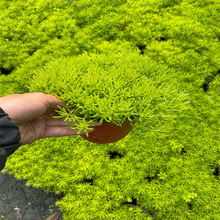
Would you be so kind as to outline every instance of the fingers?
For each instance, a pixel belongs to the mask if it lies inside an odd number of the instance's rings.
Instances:
[[[76,124],[73,122],[67,122],[63,119],[61,118],[55,119],[57,118],[47,118],[46,121],[47,126],[52,127],[66,127],[72,125]]]
[[[66,136],[79,135],[79,130],[78,129],[74,129],[74,130],[69,128],[61,127],[48,127],[45,132],[43,138],[52,137],[61,137]],[[87,132],[89,133],[93,131],[94,130],[88,130]],[[80,133],[81,134],[85,134],[85,132],[81,132],[83,133]]]
[[[61,118],[46,118],[46,125],[49,126],[65,127],[70,126],[76,124],[76,122],[68,122]],[[100,126],[100,123],[92,123],[90,127],[91,128],[96,126]]]
[[[44,134],[44,138],[49,137],[56,137],[69,136],[83,134],[87,133],[85,132],[78,133],[79,131],[80,130],[76,129],[67,128],[67,126],[73,125],[76,123],[74,122],[68,122],[64,121],[64,119],[63,119],[50,118],[46,119],[46,130]],[[99,126],[101,124],[97,123],[93,123],[92,126],[88,127],[92,130],[87,130],[88,133],[92,132],[95,130],[95,126]]]

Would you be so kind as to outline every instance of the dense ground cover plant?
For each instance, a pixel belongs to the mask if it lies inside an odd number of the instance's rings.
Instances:
[[[60,109],[59,115],[69,121],[78,121],[74,128],[79,129],[79,132],[87,130],[89,126],[96,122],[102,123],[104,121],[120,125],[127,120],[136,122],[149,121],[156,117],[158,118],[168,117],[174,115],[175,111],[180,111],[185,109],[184,102],[186,102],[186,95],[180,92],[171,81],[174,74],[165,67],[158,64],[146,56],[140,56],[137,51],[132,53],[110,53],[107,55],[85,54],[75,57],[60,58],[59,60],[54,61],[35,73],[29,87],[31,92],[43,92],[49,94],[55,95],[61,100],[67,102],[66,106]]]
[[[219,52],[220,42],[219,12],[220,6],[218,0],[181,0],[169,1],[165,0],[135,1],[131,0],[119,1],[82,0],[78,1],[41,1],[1,0],[0,5],[0,62],[1,74],[12,73],[8,75],[0,75],[1,95],[17,92],[19,93],[28,91],[27,86],[35,70],[55,58],[78,55],[86,51],[106,55],[111,51],[117,52],[132,51],[138,47],[141,56],[146,56],[168,68],[174,75],[169,81],[190,94],[191,108],[187,111],[177,114],[175,119],[170,117],[165,123],[161,124],[156,120],[150,122],[144,121],[135,127],[132,132],[125,139],[113,144],[103,145],[92,144],[78,137],[43,140],[31,145],[20,148],[7,164],[7,168],[19,178],[27,178],[29,184],[59,193],[65,196],[58,203],[64,213],[64,219],[147,219],[151,219],[142,209],[150,213],[153,218],[166,220],[171,219],[197,219],[218,220],[220,215],[219,206],[220,145],[219,132],[220,123],[218,110],[220,106],[219,85],[220,56]]]

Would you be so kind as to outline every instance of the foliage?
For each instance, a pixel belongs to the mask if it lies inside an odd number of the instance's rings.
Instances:
[[[27,87],[33,75],[43,67],[50,61],[64,59],[68,56],[78,59],[86,56],[85,52],[90,56],[97,54],[98,59],[103,59],[110,54],[132,54],[137,48],[140,53],[138,60],[148,60],[153,64],[153,68],[162,68],[159,72],[167,70],[166,86],[175,85],[180,92],[187,92],[190,96],[190,107],[187,111],[175,112],[176,118],[169,118],[163,123],[156,118],[151,120],[144,120],[136,125],[130,134],[122,140],[113,144],[101,145],[90,143],[80,137],[53,138],[41,140],[31,145],[22,146],[10,159],[7,163],[7,170],[12,173],[18,178],[24,178],[28,180],[28,184],[50,191],[54,191],[64,197],[58,203],[64,214],[64,219],[154,219],[167,220],[174,219],[181,220],[190,219],[219,220],[220,213],[219,208],[220,191],[219,172],[220,168],[219,109],[220,98],[219,94],[220,46],[220,6],[218,0],[151,0],[147,1],[137,0],[116,0],[110,1],[104,0],[80,0],[76,1],[62,0],[26,0],[0,0],[0,70],[1,96],[11,93],[20,93],[28,91]],[[144,210],[151,214],[152,218],[143,211]],[[130,207],[137,202],[138,206]],[[8,71],[12,74],[4,75]],[[157,75],[153,76],[158,79]]]
[[[47,65],[47,66],[36,72],[30,85],[30,91],[35,92],[42,92],[55,95],[62,101],[66,101],[67,105],[59,110],[59,115],[69,122],[78,121],[74,128],[80,129],[78,132],[85,131],[95,122],[101,122],[106,121],[119,125],[127,120],[141,121],[152,120],[152,118],[158,117],[158,119],[168,117],[168,113],[174,114],[175,111],[180,111],[185,108],[184,103],[186,100],[186,95],[182,94],[170,81],[174,74],[166,68],[145,56],[141,56],[137,53],[124,53],[120,54],[111,53],[107,55],[86,54],[76,57],[72,57],[62,58]]]

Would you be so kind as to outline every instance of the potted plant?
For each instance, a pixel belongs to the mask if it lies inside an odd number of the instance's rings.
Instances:
[[[124,53],[110,53],[107,55],[93,53],[89,54],[85,53],[81,55],[73,57],[64,57],[49,63],[44,67],[36,71],[29,85],[30,91],[35,92],[42,92],[55,95],[61,100],[67,102],[66,106],[61,108],[58,112],[60,117],[64,117],[66,121],[76,121],[77,123],[71,127],[79,129],[79,132],[87,131],[93,123],[99,122],[101,126],[95,128],[95,131],[81,136],[86,139],[98,143],[108,143],[116,141],[126,136],[132,128],[134,123],[139,123],[144,120],[149,120],[154,117],[161,119],[166,116],[173,114],[174,111],[183,109],[186,96],[177,90],[174,83],[172,83],[174,77],[172,71],[150,59],[148,56],[140,56],[137,51]],[[112,129],[116,129],[115,134]],[[102,133],[100,137],[96,135]]]

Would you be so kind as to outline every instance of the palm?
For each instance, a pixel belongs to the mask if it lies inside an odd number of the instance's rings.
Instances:
[[[56,114],[57,107],[65,104],[61,102],[57,97],[41,93],[27,93],[25,94],[16,94],[7,96],[0,98],[0,104],[3,109],[9,116],[18,126],[21,134],[21,142],[24,144],[30,143],[41,138],[56,136],[76,135],[79,131],[66,128],[67,124],[63,119],[56,119],[52,117]]]

